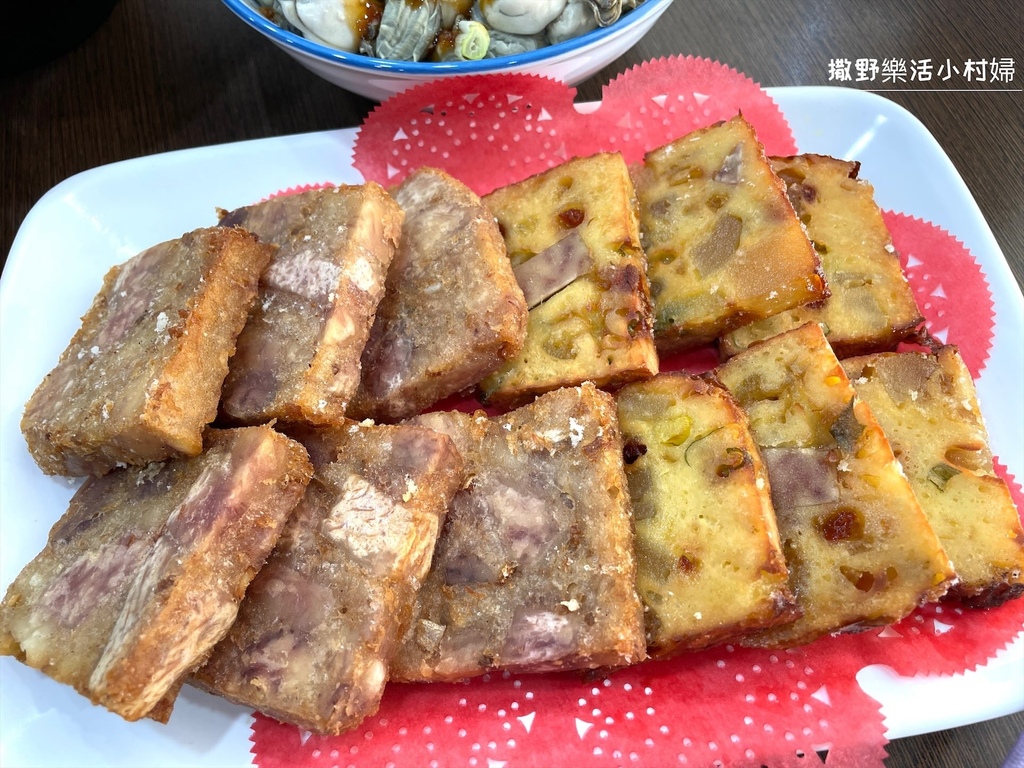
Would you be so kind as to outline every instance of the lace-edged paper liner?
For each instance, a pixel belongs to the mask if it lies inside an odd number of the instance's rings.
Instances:
[[[897,625],[864,633],[827,638],[801,648],[776,652],[725,646],[663,662],[648,662],[587,683],[577,674],[519,676],[496,673],[464,684],[392,684],[387,688],[379,712],[355,731],[335,738],[312,735],[257,714],[252,735],[254,760],[260,768],[349,766],[522,766],[709,765],[786,767],[818,764],[818,753],[827,753],[826,766],[882,766],[887,742],[878,703],[862,692],[856,680],[857,671],[870,664],[885,664],[900,674],[951,674],[975,667],[1006,645],[1022,627],[1024,604],[1017,599],[995,610],[977,611],[938,605],[927,606]]]
[[[994,311],[990,290],[976,259],[960,241],[944,229],[924,220],[887,210],[883,217],[892,236],[893,242],[930,334],[940,342],[958,345],[962,357],[975,380],[979,377],[989,356],[993,339]]]
[[[802,648],[772,652],[727,645],[664,662],[649,662],[588,682],[576,673],[524,676],[496,673],[462,684],[388,685],[379,712],[352,733],[323,738],[257,714],[252,729],[254,763],[261,768],[357,766],[468,766],[475,768],[526,766],[709,766],[882,766],[887,741],[879,704],[860,690],[855,674],[866,665],[882,663],[902,675],[960,673],[983,664],[1018,635],[1024,625],[1024,600],[1014,600],[995,610],[969,610],[950,605],[928,605],[895,626],[823,639]],[[583,115],[572,104],[573,89],[530,75],[446,80],[411,90],[377,107],[360,130],[353,161],[364,176],[390,186],[419,165],[442,167],[481,194],[551,167],[574,155],[617,149],[633,162],[646,150],[742,110],[771,155],[797,152],[785,117],[753,81],[720,64],[690,57],[647,62],[607,85],[602,104]],[[991,294],[977,261],[959,241],[939,226],[889,211],[884,215],[931,334],[942,342],[957,343],[970,370],[978,377],[991,350],[994,319]],[[705,370],[717,362],[710,349],[665,361],[667,368]],[[1024,509],[1021,487],[997,460],[996,470],[1009,484],[1018,509]],[[436,407],[473,410],[478,402],[454,397]]]
[[[639,162],[645,152],[699,128],[743,112],[769,154],[794,155],[796,148],[789,125],[773,100],[752,80],[719,63],[692,57],[648,61],[631,69],[606,86],[601,103],[582,105],[583,113],[574,104],[575,89],[536,75],[494,75],[445,79],[408,90],[376,107],[360,128],[353,152],[353,164],[366,178],[387,186],[398,183],[411,171],[426,164],[447,171],[481,195],[543,171],[574,157],[609,151],[620,151],[627,162]]]

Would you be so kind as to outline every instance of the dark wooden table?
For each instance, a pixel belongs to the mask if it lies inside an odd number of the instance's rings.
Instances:
[[[21,221],[42,194],[68,176],[106,163],[182,148],[357,125],[374,105],[318,79],[242,25],[217,0],[165,2],[120,0],[107,22],[78,48],[49,62],[0,75],[0,256],[6,257]],[[860,0],[772,0],[719,0],[713,3],[677,0],[657,26],[633,51],[579,87],[580,100],[599,99],[601,85],[633,64],[659,56],[687,52],[721,60],[766,86],[828,85],[830,60],[862,58],[949,61],[961,67],[966,59],[1010,59],[1016,71],[1005,87],[1019,89],[1024,82],[1024,50],[1019,33],[1024,26],[1024,6],[1015,0]],[[1024,279],[1024,97],[1021,92],[994,92],[957,80],[966,92],[914,92],[917,82],[900,85],[886,95],[918,116],[953,160],[988,221],[1020,284]],[[889,745],[888,768],[999,767],[1024,730],[1024,714],[1020,714],[940,733],[897,740]],[[9,27],[9,38],[25,31]]]

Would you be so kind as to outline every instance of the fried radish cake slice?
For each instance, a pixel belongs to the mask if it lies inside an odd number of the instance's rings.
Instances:
[[[327,425],[340,423],[360,380],[360,358],[385,286],[385,278],[399,238],[403,212],[380,186],[370,181],[364,185],[335,187],[279,197],[222,215],[221,225],[240,225],[254,232],[261,240],[280,247],[261,277],[258,299],[241,334],[223,390],[221,412],[230,423],[255,424],[277,419],[283,422]]]
[[[494,217],[468,187],[440,170],[423,167],[390,192],[405,213],[400,244],[388,273],[386,292],[378,310],[363,356],[360,388],[348,411],[350,416],[390,421],[418,414],[437,401],[475,385],[522,349],[526,333],[527,307],[505,251],[505,246]]]
[[[643,163],[630,167],[639,200],[642,243],[648,257],[648,275],[655,307],[655,336],[659,351],[676,351],[708,343],[737,326],[828,296],[819,261],[789,201],[784,183],[774,174],[752,127],[739,115],[728,121],[695,131],[645,155]]]
[[[665,658],[685,650],[696,650],[760,629],[795,619],[798,614],[790,589],[770,495],[767,473],[741,409],[729,393],[709,375],[661,374],[653,379],[624,386],[617,395],[618,415],[624,442],[624,457],[635,522],[638,591],[645,604],[646,640],[650,656]]]
[[[1024,538],[1020,518],[1005,482],[995,475],[987,433],[973,381],[956,347],[945,346],[933,353],[884,353],[853,358],[842,363],[860,398],[871,405],[930,522],[951,559],[959,580],[946,596],[976,607],[993,607],[1024,595]]]
[[[193,679],[200,687],[317,733],[336,734],[352,728],[377,711],[392,656],[407,626],[415,595],[427,571],[448,503],[464,481],[463,462],[449,437],[415,426],[367,426],[352,423],[344,427],[293,432],[309,449],[315,476],[270,559],[250,586],[234,626]]]
[[[745,645],[783,647],[809,642],[826,633],[887,624],[900,620],[919,605],[942,598],[955,577],[946,554],[926,518],[869,405],[859,399],[818,325],[812,323],[763,341],[718,367],[718,376],[743,406],[768,469],[773,503],[794,594],[804,614],[791,624],[756,632],[742,640]]]
[[[237,339],[255,299],[259,276],[274,250],[239,228],[198,229],[174,240],[155,245],[106,273],[103,285],[66,350],[27,403],[21,425],[31,454],[45,473],[70,475],[103,474],[119,464],[139,465],[176,456],[197,455],[202,449],[203,430],[216,416],[220,392]]]
[[[466,461],[469,483],[452,500],[431,569],[417,597],[413,618],[390,670],[392,679],[410,681],[452,681],[479,675],[496,668],[525,672],[624,666],[645,658],[642,607],[636,593],[632,527],[614,399],[590,384],[557,390],[509,414],[489,419],[481,413],[436,412],[417,417],[416,422],[451,436]]]
[[[797,307],[733,330],[720,339],[720,352],[727,358],[759,340],[810,322],[819,323],[838,358],[891,350],[917,328],[923,320],[912,291],[902,271],[881,211],[874,200],[872,185],[858,177],[860,163],[818,155],[802,155],[785,158],[770,158],[773,169],[786,184],[788,196],[820,257],[831,296],[819,305]]]
[[[208,430],[203,455],[114,471],[100,478],[89,478],[72,499],[68,511],[51,529],[46,547],[12,583],[0,608],[0,653],[13,656],[131,721],[147,716],[166,721],[183,677],[204,659],[233,623],[245,589],[270,553],[313,472],[303,446],[266,426],[231,430]]]
[[[640,246],[635,193],[625,164],[619,153],[605,153],[573,160],[518,183],[493,191],[483,201],[498,219],[515,276],[523,290],[530,311],[525,345],[521,352],[480,383],[485,402],[501,407],[521,405],[540,393],[590,380],[602,387],[648,378],[659,371],[652,335],[652,312],[646,275],[646,260]]]

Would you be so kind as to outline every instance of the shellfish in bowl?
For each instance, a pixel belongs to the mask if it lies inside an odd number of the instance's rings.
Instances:
[[[545,75],[573,85],[610,63],[636,43],[671,4],[672,0],[223,0],[234,13],[306,67],[332,83],[378,101],[414,85],[449,75],[513,72]]]

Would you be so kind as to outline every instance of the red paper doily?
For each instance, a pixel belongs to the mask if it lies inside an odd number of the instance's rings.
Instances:
[[[726,646],[664,662],[649,662],[589,683],[574,674],[525,676],[497,674],[457,685],[389,685],[379,712],[357,731],[337,737],[320,737],[257,714],[253,727],[253,751],[259,768],[358,766],[525,766],[708,765],[789,767],[822,764],[817,753],[827,753],[827,766],[882,766],[886,742],[879,705],[859,688],[855,674],[867,664],[886,664],[904,676],[922,672],[948,674],[974,668],[1010,642],[1024,623],[1024,601],[1017,600],[991,611],[975,611],[938,605],[928,606],[898,625],[865,633],[829,638],[802,648],[773,652]]]
[[[408,172],[425,165],[444,169],[481,195],[545,170],[571,158],[606,151],[620,151],[628,163],[640,160],[645,152],[696,129],[741,112],[754,126],[768,154],[792,154],[796,151],[790,127],[775,103],[755,82],[724,65],[704,59],[675,57],[644,63],[624,73],[605,88],[603,101],[582,113],[574,106],[575,88],[535,75],[490,75],[443,79],[405,91],[375,108],[359,130],[353,152],[353,165],[365,178],[388,186],[400,182]]]
[[[902,265],[930,333],[941,342],[958,345],[962,358],[975,379],[980,376],[991,351],[994,325],[994,310],[990,289],[976,259],[960,241],[945,230],[929,222],[897,212],[885,211],[883,215]]]
[[[375,766],[502,768],[572,764],[582,766],[882,766],[886,741],[879,705],[859,688],[855,674],[867,664],[885,664],[900,674],[953,674],[977,667],[1011,642],[1024,628],[1024,600],[1015,600],[995,610],[979,611],[939,605],[927,606],[896,626],[821,640],[805,647],[777,653],[726,646],[664,662],[649,662],[588,683],[577,674],[533,676],[491,675],[459,685],[388,685],[379,712],[356,731],[337,737],[321,737],[257,714],[252,729],[254,763],[261,768]],[[366,178],[393,185],[420,164],[440,167],[469,184],[479,195],[552,166],[572,156],[616,148],[632,161],[672,138],[743,110],[771,155],[797,152],[784,116],[753,81],[720,64],[689,57],[652,61],[627,72],[607,86],[600,107],[584,116],[572,105],[574,90],[539,77],[511,76],[445,80],[408,91],[376,108],[359,132],[353,162]],[[931,333],[943,342],[957,343],[971,372],[978,377],[990,353],[994,318],[990,292],[977,261],[958,240],[934,224],[887,211],[885,219]],[[669,369],[706,370],[717,362],[709,348],[665,361]],[[1024,496],[1018,483],[997,460],[995,469],[1009,484],[1019,511],[1024,509]],[[474,409],[477,402],[454,396],[437,407]]]

